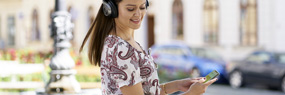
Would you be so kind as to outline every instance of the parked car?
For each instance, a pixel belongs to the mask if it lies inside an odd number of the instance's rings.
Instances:
[[[285,91],[285,53],[269,52],[270,51],[261,50],[257,50],[252,53],[243,60],[237,62],[234,68],[229,74],[229,81],[230,85],[234,88],[239,88],[245,85],[246,84],[260,84],[268,86],[271,88],[280,88],[284,93]]]
[[[174,42],[170,44],[155,45],[151,47],[152,51],[151,55],[153,56],[154,60],[158,65],[159,69],[158,68],[159,73],[164,73],[158,75],[164,75],[171,80],[173,79],[189,77],[204,77],[212,71],[216,70],[221,73],[220,74],[218,82],[227,82],[226,77],[227,76],[225,68],[226,63],[221,57],[221,56],[216,53],[212,50],[206,48],[198,47],[190,47],[184,43],[182,42]]]

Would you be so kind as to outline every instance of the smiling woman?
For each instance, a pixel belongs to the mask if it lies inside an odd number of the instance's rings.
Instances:
[[[118,6],[118,12],[121,14],[117,15],[119,16],[117,17],[121,19],[115,19],[116,22],[118,22],[118,26],[119,28],[128,27],[134,29],[138,29],[140,27],[141,23],[142,20],[146,12],[146,1],[142,0],[123,0],[122,2],[118,4],[119,8]],[[120,7],[121,6],[123,7]]]
[[[89,60],[92,64],[99,65],[101,74],[102,90],[102,95],[163,95],[168,93],[172,93],[178,91],[182,91],[186,92],[185,95],[197,94],[201,94],[205,92],[205,88],[217,80],[213,80],[203,84],[201,78],[193,79],[187,79],[174,81],[160,85],[157,73],[156,65],[153,60],[151,56],[143,50],[139,43],[134,40],[134,30],[139,28],[144,17],[148,6],[148,0],[103,0],[103,3],[100,8],[98,13],[85,38],[81,47],[80,52],[89,38],[89,43],[88,54]]]

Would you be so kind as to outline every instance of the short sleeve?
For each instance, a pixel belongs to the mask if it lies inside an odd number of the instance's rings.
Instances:
[[[122,42],[115,46],[114,53],[115,53],[113,57],[116,59],[114,63],[118,64],[116,65],[118,66],[114,67],[114,70],[117,69],[115,72],[114,76],[111,76],[112,80],[114,80],[117,84],[120,87],[118,88],[125,86],[131,86],[136,84],[142,81],[142,79],[140,76],[140,72],[139,63],[138,59],[139,59],[138,53],[136,53],[133,47],[129,46],[129,44],[125,42]]]

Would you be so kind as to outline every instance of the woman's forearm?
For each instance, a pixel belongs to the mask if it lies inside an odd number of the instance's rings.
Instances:
[[[161,89],[160,93],[161,91],[160,95],[165,95],[173,93],[177,91],[179,91],[177,84],[178,85],[179,85],[179,81],[177,80],[175,81],[173,81],[165,83],[160,85]]]

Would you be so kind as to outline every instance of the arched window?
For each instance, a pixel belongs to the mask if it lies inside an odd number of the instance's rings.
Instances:
[[[204,29],[203,27],[204,31],[204,42],[207,44],[218,44],[218,40],[219,34],[218,36],[219,32],[218,34],[219,28],[218,30],[219,24],[219,19],[218,4],[217,0],[205,0],[204,3]]]
[[[241,45],[250,46],[258,45],[257,44],[258,40],[257,33],[257,1],[255,0],[241,0],[240,5],[241,10],[240,19],[241,19],[240,24],[240,39]]]
[[[52,15],[54,12],[54,10],[52,9],[50,9],[49,14],[49,25],[50,27],[49,28],[51,28],[52,20]],[[50,39],[54,39],[51,37],[51,33],[50,35]],[[50,34],[52,31],[49,31]],[[52,29],[50,29],[50,30],[51,30]]]
[[[8,45],[10,46],[14,46],[15,44],[15,33],[16,35],[15,31],[16,33],[15,21],[15,17],[13,16],[9,16],[7,21],[8,21],[7,25],[8,23],[8,30],[7,28],[8,32]]]
[[[183,37],[184,32],[183,34],[183,5],[181,0],[174,0],[173,4],[172,13],[172,38],[181,40],[185,39]]]
[[[39,12],[35,9],[34,8],[32,15],[32,24],[31,35],[30,39],[31,37],[31,41],[37,41],[41,39],[41,38],[40,35],[41,37],[40,32],[39,25],[39,21],[38,16],[39,18],[38,13]]]
[[[3,36],[2,31],[2,24],[1,20],[2,22],[1,18],[2,20],[1,15],[0,13],[0,50],[4,50],[5,46],[5,44],[2,34]]]
[[[88,9],[88,29],[90,27],[92,23],[95,19],[95,13],[93,7],[90,6]]]
[[[2,26],[1,17],[1,13],[0,15],[0,41],[2,39],[3,41],[2,37],[3,39],[2,34],[2,28],[1,24]]]

